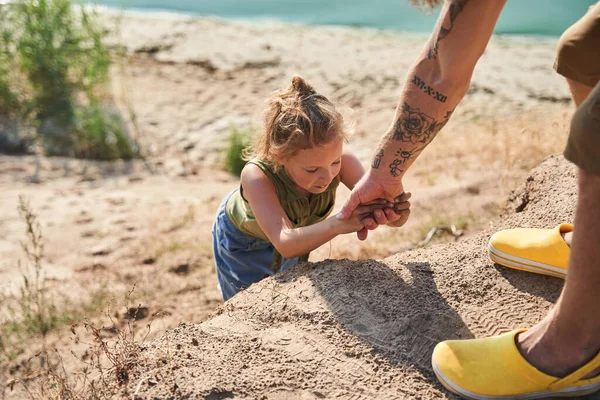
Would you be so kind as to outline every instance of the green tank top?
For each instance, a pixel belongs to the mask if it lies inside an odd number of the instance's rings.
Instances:
[[[322,221],[328,217],[334,207],[336,191],[339,184],[339,177],[335,177],[324,192],[307,197],[301,194],[286,173],[283,167],[275,171],[273,164],[262,160],[252,159],[249,163],[256,165],[268,176],[275,188],[277,197],[288,217],[295,227],[308,226]],[[240,184],[240,190],[236,191],[229,199],[226,206],[226,215],[235,227],[244,233],[263,240],[269,240],[258,224],[248,202],[244,199],[242,186]],[[277,269],[281,263],[281,256],[275,249],[272,268]],[[300,261],[307,261],[309,253],[300,257]]]

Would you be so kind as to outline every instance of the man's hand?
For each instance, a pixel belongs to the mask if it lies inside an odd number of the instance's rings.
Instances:
[[[361,204],[367,204],[377,199],[383,199],[393,202],[398,203],[397,212],[391,209],[385,210],[377,210],[372,217],[368,217],[364,219],[365,227],[356,233],[360,240],[365,240],[368,234],[368,230],[376,229],[378,225],[385,224],[398,227],[402,226],[408,219],[410,212],[410,205],[407,201],[411,194],[405,194],[401,180],[381,179],[371,168],[355,186],[349,198],[338,215],[341,220],[349,218],[353,211]]]
[[[383,220],[379,220],[375,218],[379,225],[386,224],[393,227],[400,227],[404,225],[407,221],[410,215],[410,208],[411,204],[408,200],[412,197],[410,192],[405,192],[398,196],[395,201],[394,214],[395,215],[401,216],[397,219],[392,219],[388,218],[387,221]]]

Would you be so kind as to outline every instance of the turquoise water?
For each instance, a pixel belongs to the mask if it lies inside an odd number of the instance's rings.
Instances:
[[[253,20],[272,19],[303,24],[364,26],[414,32],[430,32],[434,25],[438,11],[434,11],[431,15],[423,14],[409,4],[408,0],[174,0],[170,1],[160,0],[96,0],[96,3],[108,6],[141,10],[158,10],[200,15],[208,15],[232,19]],[[598,0],[509,0],[496,27],[495,33],[529,35],[549,35],[558,36],[582,15]]]

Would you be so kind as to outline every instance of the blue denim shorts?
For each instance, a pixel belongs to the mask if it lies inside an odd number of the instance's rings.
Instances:
[[[280,266],[274,271],[271,267],[273,261],[275,248],[270,242],[249,235],[236,228],[227,217],[225,209],[228,200],[235,191],[240,189],[236,189],[225,197],[218,209],[212,229],[213,241],[213,250],[220,293],[225,301],[226,301],[240,291],[261,280],[280,271],[288,269],[299,262],[298,258],[287,259],[283,258]]]

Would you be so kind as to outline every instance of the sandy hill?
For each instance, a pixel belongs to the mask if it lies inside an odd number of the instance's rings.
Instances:
[[[199,398],[214,399],[237,398],[287,399],[338,398],[366,399],[409,398],[431,399],[452,398],[436,381],[430,365],[431,352],[436,343],[446,339],[482,337],[532,325],[544,315],[559,295],[563,282],[557,279],[506,269],[491,263],[487,254],[487,242],[491,234],[499,229],[514,227],[551,227],[559,223],[572,221],[576,203],[576,170],[560,156],[551,156],[531,172],[525,183],[509,197],[507,211],[491,228],[464,241],[411,251],[379,261],[332,260],[305,264],[255,285],[222,306],[213,318],[201,324],[183,324],[146,345],[143,352],[147,358],[138,371],[143,379],[131,383],[130,390],[143,398]]]
[[[156,318],[126,391],[141,398],[442,398],[447,395],[430,371],[430,353],[436,342],[449,338],[483,336],[535,323],[557,298],[562,281],[494,267],[487,257],[487,237],[500,228],[522,226],[550,226],[572,219],[575,201],[574,170],[559,157],[549,158],[510,199],[503,219],[497,219],[509,194],[543,158],[563,149],[572,111],[567,85],[552,69],[557,38],[494,37],[477,66],[469,91],[453,118],[405,177],[405,187],[412,192],[413,214],[403,229],[380,228],[362,243],[352,235],[341,236],[311,253],[311,260],[338,259],[304,265],[254,287],[223,306],[217,288],[211,249],[211,225],[219,202],[240,181],[224,171],[223,156],[233,127],[259,129],[266,98],[277,88],[288,86],[292,74],[301,74],[338,105],[356,125],[348,147],[368,166],[376,143],[392,122],[404,78],[428,36],[344,27],[310,27],[273,23],[243,23],[213,19],[156,14],[106,12],[109,22],[116,23],[112,40],[128,49],[128,57],[117,59],[111,74],[112,89],[121,110],[133,109],[140,129],[136,134],[147,160],[109,163],[37,156],[0,156],[0,314],[7,310],[3,295],[18,302],[24,224],[17,211],[20,194],[29,199],[44,232],[46,292],[60,304],[60,315],[84,316],[102,328],[103,339],[118,343],[118,332],[132,324],[142,337],[151,318]],[[7,363],[0,356],[0,399],[50,398],[48,389],[36,397],[8,389],[7,382],[32,375],[23,367],[28,360],[41,365],[36,355],[43,347],[56,347],[71,379],[89,360],[90,333],[80,328],[81,342],[75,343],[69,326],[60,326],[43,340],[37,335],[22,343],[20,357]],[[413,251],[432,228],[453,224],[466,233],[455,242],[451,235],[438,235],[424,248]],[[128,317],[131,305],[141,304],[145,315],[132,323]],[[342,188],[335,208],[339,210],[349,192]],[[35,390],[37,382],[29,381],[29,390]]]

